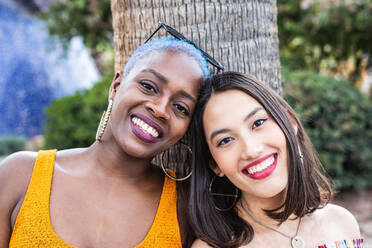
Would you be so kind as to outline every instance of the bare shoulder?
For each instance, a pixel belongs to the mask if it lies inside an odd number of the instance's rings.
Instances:
[[[37,156],[37,152],[22,151],[22,152],[13,153],[4,159],[0,164],[0,184],[8,183],[17,184],[22,184],[22,182],[26,180],[24,183],[28,184],[27,178],[28,179],[31,177],[34,165],[35,160]]]
[[[192,248],[208,248],[213,247],[209,245],[205,242],[199,239],[198,239],[196,240],[195,240],[191,247]]]
[[[21,152],[18,152],[10,155],[6,158],[0,163],[0,190],[1,200],[3,200],[2,197],[11,195],[16,196],[26,192],[32,173],[34,165],[35,160],[37,156],[37,152],[30,152],[25,151]]]
[[[317,210],[316,213],[320,219],[320,222],[329,227],[332,226],[332,228],[328,228],[336,232],[345,239],[354,238],[360,237],[360,231],[359,226],[355,218],[351,212],[344,208],[338,205],[332,204],[327,204],[324,208]]]
[[[12,215],[18,203],[25,194],[32,174],[34,162],[38,153],[34,152],[19,152],[11,155],[4,159],[0,164],[0,231],[0,247],[7,247],[10,237],[12,228],[10,223],[11,221]]]

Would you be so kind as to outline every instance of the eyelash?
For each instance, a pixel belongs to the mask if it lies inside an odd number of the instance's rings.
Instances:
[[[268,119],[266,118],[262,118],[264,119],[259,119],[255,121],[254,120],[253,127],[254,128],[256,128],[262,125],[263,123],[264,125],[264,122]]]
[[[156,93],[157,91],[155,87],[149,83],[148,83],[144,81],[139,81],[139,83],[146,91],[150,91]]]
[[[144,81],[139,81],[139,83],[146,91],[150,91],[154,93],[158,93],[157,92],[156,88],[149,83],[148,83]],[[173,104],[177,111],[186,116],[189,116],[190,114],[186,107],[183,106],[179,104]]]
[[[177,110],[178,111],[187,116],[191,115],[190,114],[186,107],[183,106],[179,104],[173,104]]]
[[[233,139],[232,137],[227,137],[225,138],[224,138],[220,141],[218,142],[217,147],[219,147],[226,144],[227,143]]]
[[[267,120],[267,118],[262,118],[264,119],[259,119],[255,121],[254,120],[253,127],[254,128],[256,128],[264,124]],[[218,142],[217,147],[219,147],[226,144],[232,140],[234,139],[231,137],[227,137],[225,138],[224,138],[220,141]]]

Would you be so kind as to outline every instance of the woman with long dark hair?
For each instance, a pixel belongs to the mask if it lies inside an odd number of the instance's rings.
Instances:
[[[213,76],[207,80],[201,91],[192,126],[194,139],[192,143],[193,155],[193,176],[191,180],[190,206],[190,216],[197,238],[192,247],[324,247],[363,247],[357,222],[350,212],[343,208],[329,203],[332,197],[333,191],[325,172],[303,127],[292,108],[278,95],[272,90],[252,77],[234,72],[228,72]]]

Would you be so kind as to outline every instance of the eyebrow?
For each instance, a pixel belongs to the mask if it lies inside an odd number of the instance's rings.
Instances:
[[[168,83],[168,81],[165,76],[164,76],[158,72],[152,69],[145,69],[140,72],[149,73],[153,74],[156,77],[162,82],[167,85]],[[180,91],[180,94],[185,97],[189,99],[193,102],[195,103],[197,102],[196,98],[195,98],[185,91],[181,90],[183,91]]]
[[[152,69],[145,69],[140,72],[144,73],[143,72],[147,73],[151,73],[152,74],[159,79],[162,83],[167,84],[168,84],[168,82],[167,78],[158,72]]]
[[[180,94],[186,98],[190,99],[192,102],[196,103],[197,101],[195,98],[185,91],[181,90],[180,93]]]
[[[215,131],[211,133],[210,138],[211,142],[213,139],[213,138],[219,134],[224,133],[230,131],[230,129],[224,128],[222,129],[220,129]],[[257,107],[251,111],[244,119],[244,123],[246,121],[256,114],[259,111],[264,109],[261,107]]]
[[[246,121],[256,114],[258,111],[263,110],[263,108],[261,107],[257,107],[251,111],[244,119],[244,123]]]

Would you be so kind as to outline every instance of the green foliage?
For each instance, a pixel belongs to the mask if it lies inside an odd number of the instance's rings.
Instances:
[[[39,17],[47,22],[50,35],[56,35],[66,46],[73,36],[79,36],[83,37],[85,45],[93,50],[93,52],[100,52],[106,49],[107,45],[112,50],[112,21],[110,5],[110,0],[98,0],[93,1],[87,0],[75,0],[63,1],[59,0],[50,6],[47,12],[39,13]]]
[[[96,132],[102,113],[106,109],[108,101],[108,94],[111,78],[107,76],[101,81],[95,84],[92,89],[77,92],[73,95],[58,99],[48,106],[46,110],[45,137],[45,147],[62,149],[76,147],[85,147],[90,145],[94,142]]]
[[[347,62],[347,66],[346,70],[350,70],[350,75],[345,75],[351,79],[355,79],[355,75],[360,69],[363,59],[367,60],[367,64],[371,66],[371,57],[366,57],[366,54],[372,54],[372,35],[372,0],[350,1],[322,1],[318,0],[310,1],[310,6],[301,6],[305,1],[290,0],[279,4],[278,11],[278,22],[281,56],[284,63],[295,69],[301,69],[305,68],[317,71],[322,71],[344,74],[345,67],[337,68],[341,61]]]
[[[318,153],[323,164],[332,178],[337,189],[351,188],[372,187],[372,149],[372,101],[362,94],[347,81],[337,80],[331,77],[323,77],[310,72],[292,72],[285,68],[282,70],[283,80],[283,91],[288,102],[297,112]]]
[[[26,140],[24,137],[16,136],[10,136],[8,137],[1,137],[0,140],[0,157],[2,157],[18,151],[25,150]]]

